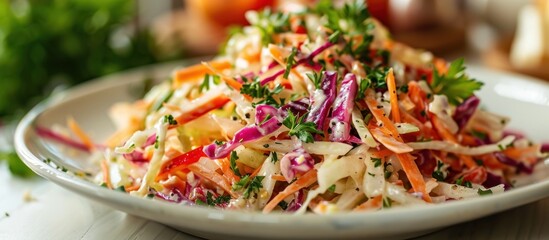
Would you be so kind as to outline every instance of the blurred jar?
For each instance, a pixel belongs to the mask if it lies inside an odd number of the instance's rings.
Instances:
[[[463,46],[465,42],[465,36],[466,20],[463,0],[447,0],[443,1],[437,0],[387,0],[388,4],[388,17],[385,23],[390,29],[394,37],[397,41],[401,41],[417,48],[422,48],[439,53],[449,51]]]

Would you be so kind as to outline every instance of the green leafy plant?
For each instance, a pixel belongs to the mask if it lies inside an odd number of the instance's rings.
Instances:
[[[12,0],[10,1],[0,1],[0,125],[15,121],[32,106],[49,95],[58,86],[69,86],[107,74],[129,68],[175,58],[181,55],[180,49],[174,49],[170,55],[162,54],[147,29],[136,28],[134,22],[136,10],[135,1],[117,0],[98,0],[94,1],[82,0]],[[27,176],[32,173],[19,159],[15,153],[0,153],[0,160],[7,160],[11,172],[20,176]]]
[[[176,56],[159,56],[157,47],[148,31],[131,27],[135,9],[135,1],[115,0],[99,0],[95,1],[77,0],[17,0],[15,1],[0,1],[0,118],[16,117],[47,95],[57,86],[62,84],[68,86],[110,73],[137,66],[156,62]]]

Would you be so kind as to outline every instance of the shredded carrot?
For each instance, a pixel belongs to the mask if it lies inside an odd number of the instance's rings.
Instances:
[[[461,144],[467,145],[469,146],[473,146],[477,144],[477,142],[474,137],[468,134],[461,133],[459,136]]]
[[[210,99],[205,99],[209,101],[202,101],[198,99],[193,100],[196,102],[202,102],[195,107],[196,108],[186,110],[182,110],[181,114],[176,117],[177,125],[181,125],[189,122],[196,119],[205,114],[213,110],[217,109],[221,107],[231,100],[224,95],[220,94]],[[177,127],[174,125],[170,125],[170,127]]]
[[[272,175],[271,178],[272,179],[276,181],[280,181],[285,182],[286,180],[284,176],[280,175]]]
[[[239,92],[242,87],[242,84],[234,79],[234,78],[228,76],[224,74],[218,69],[206,62],[202,62],[202,64],[212,72],[215,74],[219,75],[222,80],[228,85]]]
[[[254,177],[260,172],[261,168],[262,167],[260,167],[256,168],[250,175],[250,178],[253,178]]]
[[[444,59],[440,58],[435,58],[433,62],[433,63],[439,74],[446,74],[448,70],[447,62]]]
[[[261,57],[261,54],[253,48],[247,48],[240,52],[238,56],[238,57],[242,58],[249,62],[250,63],[259,62]]]
[[[113,188],[112,184],[110,180],[110,174],[108,164],[106,160],[104,159],[102,159],[100,165],[101,165],[101,169],[103,174],[103,180],[107,187],[107,188],[111,189]]]
[[[427,98],[426,94],[421,88],[418,83],[414,81],[410,81],[408,84],[408,95],[410,99],[414,104],[415,107],[414,110],[415,115],[423,122],[425,121],[425,117],[422,115],[423,111],[426,111],[426,106]]]
[[[444,126],[443,125],[440,121],[437,116],[433,115],[432,117],[431,115],[431,123],[432,121],[434,127],[442,138],[447,141],[458,144],[457,138]],[[477,166],[476,162],[475,162],[471,156],[465,155],[461,155],[460,153],[459,157],[468,168],[473,168]]]
[[[126,187],[125,186],[125,191],[128,192],[135,191],[139,189],[140,187],[140,185],[134,185]]]
[[[412,152],[413,150],[414,149],[401,141],[399,141],[393,137],[389,136],[378,128],[372,128],[374,129],[369,129],[369,130],[374,138],[387,148],[396,153],[403,153]]]
[[[274,60],[282,66],[286,66],[287,63],[286,62],[282,56],[282,53],[280,47],[276,46],[277,45],[270,44],[268,48],[270,53]],[[293,74],[299,78],[303,81],[304,80],[299,73],[295,69],[291,68],[290,70],[292,74]]]
[[[301,189],[309,186],[317,181],[317,169],[312,169],[300,177],[294,182],[289,185],[281,192],[276,195],[271,201],[267,203],[263,210],[263,213],[268,213],[272,211],[280,202],[292,194],[300,190]]]
[[[206,74],[212,74],[215,73],[202,64],[198,64],[191,66],[175,71],[173,75],[173,80],[172,85],[174,89],[178,88],[182,84],[189,81],[195,81],[203,79]],[[232,67],[231,63],[227,60],[215,60],[207,63],[212,67],[220,71]]]
[[[229,180],[230,180],[231,184],[232,184],[239,181],[240,179],[240,177],[239,177],[233,173],[233,172],[230,168],[230,163],[228,159],[226,158],[222,158],[224,159],[219,159],[218,161],[224,176]]]
[[[386,157],[394,154],[394,152],[388,149],[382,149],[378,150],[373,150],[372,153],[375,157],[380,158],[384,158]]]
[[[438,135],[434,132],[432,128],[428,127],[419,120],[410,114],[405,111],[401,111],[402,120],[405,122],[410,123],[416,126],[420,129],[420,133],[422,133],[424,138],[427,139],[438,139]]]
[[[431,122],[432,122],[434,127],[442,138],[447,141],[449,141],[453,143],[458,143],[457,139],[443,124],[438,118],[436,115],[432,115],[431,118]]]
[[[419,169],[412,156],[408,152],[403,154],[397,154],[399,161],[415,192],[419,192],[423,193],[423,199],[428,202],[431,202],[431,199],[428,193],[427,193],[424,179]]]
[[[414,190],[414,191],[423,193],[423,197],[425,201],[430,202],[431,200],[429,195],[426,191],[425,184],[423,177],[411,155],[407,153],[400,153],[402,154],[397,154],[397,156]],[[375,119],[383,124],[383,128],[386,128],[390,133],[391,131],[392,136],[396,141],[403,142],[403,141],[394,125],[384,114],[382,109],[377,108],[378,104],[377,100],[373,98],[370,92],[366,97],[366,102],[370,111],[373,115]]]
[[[95,144],[94,146],[93,142],[90,137],[86,134],[72,117],[69,117],[67,120],[67,124],[69,128],[82,142],[90,151],[95,149]]]
[[[521,161],[526,159],[528,163],[533,164],[537,162],[538,160],[538,154],[540,150],[540,145],[536,144],[531,146],[521,148],[515,147],[509,147],[504,150],[503,153],[508,156],[512,158]]]
[[[172,178],[168,181],[162,182],[163,187],[169,189],[177,189],[181,191],[181,192],[185,192],[186,186],[187,186],[186,177],[185,175],[185,178],[182,178],[176,175],[172,175]]]
[[[222,175],[221,175],[216,172],[206,168],[203,166],[199,164],[192,164],[187,167],[187,168],[195,174],[199,175],[199,176],[209,180],[214,184],[215,184],[228,193],[234,198],[238,197],[232,190],[228,180]]]
[[[484,154],[486,155],[476,156],[482,160],[483,164],[484,165],[490,169],[505,169],[509,168],[509,166],[504,164],[497,160],[495,156],[492,154]]]
[[[389,39],[387,39],[383,44],[384,48],[390,51],[391,50],[394,48],[395,42]]]
[[[372,114],[376,120],[382,123],[382,126],[379,128],[383,128],[389,131],[396,140],[402,141],[396,127],[391,120],[386,117],[384,112],[383,110],[378,108],[378,103],[376,99],[374,98],[369,94],[366,97],[366,102],[369,109]]]
[[[375,197],[371,199],[370,199],[354,208],[353,211],[361,211],[372,210],[376,210],[382,207],[382,195],[379,195]]]
[[[395,123],[397,123],[401,122],[400,115],[398,99],[396,87],[396,84],[393,72],[393,71],[392,67],[387,74],[387,78],[386,80],[388,89],[390,96],[391,110],[392,118]]]

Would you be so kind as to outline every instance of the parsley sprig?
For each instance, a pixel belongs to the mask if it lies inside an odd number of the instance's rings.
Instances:
[[[319,71],[321,72],[317,72],[307,73],[306,75],[312,82],[316,89],[320,89],[321,87],[321,85],[323,74],[321,73],[325,71],[323,70]]]
[[[258,13],[257,18],[250,24],[255,27],[260,31],[262,42],[265,46],[266,45],[273,42],[272,36],[273,36],[277,33],[290,31],[290,27],[289,14],[280,12],[273,13],[271,9],[268,8]]]
[[[350,36],[340,54],[344,53],[349,54],[354,57],[354,58],[363,62],[370,62],[370,45],[373,40],[373,36],[372,33],[375,26],[372,21],[367,21],[370,17],[370,15],[364,1],[357,0],[346,3],[340,8],[334,6],[333,1],[320,1],[314,11],[322,15],[325,15],[327,19],[325,26],[333,31],[328,40],[333,43],[340,41],[346,41],[340,36]],[[358,35],[362,36],[361,40],[355,42],[352,37]]]
[[[432,81],[430,85],[432,90],[434,94],[439,94],[446,95],[448,99],[451,104],[458,105],[466,99],[473,95],[474,91],[479,90],[483,85],[483,83],[476,80],[477,79],[469,78],[465,73],[465,69],[463,57],[452,62],[449,67],[447,73],[443,75],[438,72],[436,68],[433,68],[433,77]]]
[[[437,161],[437,166],[435,171],[433,171],[432,176],[434,178],[438,181],[442,182],[446,178],[446,174],[443,168],[444,164],[443,162],[439,161]]]
[[[327,25],[325,26],[335,31],[334,32],[338,30],[345,34],[353,33],[362,34],[368,32],[372,26],[368,26],[371,24],[365,24],[365,22],[370,16],[367,8],[363,1],[357,0],[347,3],[346,3],[340,8],[335,7],[332,1],[328,0],[323,0],[318,3],[316,8],[314,11],[327,17]]]
[[[278,107],[283,103],[282,99],[278,102],[273,96],[282,92],[283,88],[279,83],[271,90],[267,85],[263,87],[257,79],[256,79],[249,83],[243,84],[240,93],[248,95],[255,99],[261,99],[253,103],[253,107],[258,104],[263,104],[272,105]]]
[[[238,182],[234,183],[231,190],[236,191],[243,190],[243,194],[242,196],[246,199],[250,198],[253,194],[258,194],[261,188],[263,188],[262,181],[263,180],[265,176],[256,176],[250,179],[250,175],[245,175],[245,176],[241,178]]]
[[[240,177],[241,175],[240,171],[237,165],[236,166],[236,162],[239,158],[236,152],[237,151],[231,151],[230,158],[230,168],[234,173],[236,175]]]
[[[217,85],[221,83],[221,79],[220,78],[218,75],[214,75],[206,74],[203,81],[200,85],[199,88],[199,92],[201,93],[210,89],[210,86],[212,82],[216,85]]]
[[[173,116],[174,115],[168,114],[170,115],[165,115],[163,120],[164,122],[169,124],[170,125],[177,125],[178,123]]]
[[[208,191],[206,195],[206,202],[201,201],[203,200],[197,199],[196,202],[197,204],[201,205],[216,206],[224,204],[229,202],[231,198],[229,195],[222,195],[215,198],[214,197],[212,193]]]
[[[294,115],[292,112],[288,112],[288,116],[283,120],[283,125],[290,129],[288,133],[289,136],[295,136],[301,141],[306,143],[310,143],[314,142],[313,134],[323,134],[323,132],[317,129],[316,123],[310,122],[304,122],[304,116],[306,115],[298,116]]]
[[[285,71],[283,75],[283,78],[287,79],[292,68],[296,63],[296,59],[295,58],[297,54],[298,50],[296,47],[292,47],[291,53],[290,54],[287,58],[286,60],[286,64]]]
[[[479,196],[489,195],[493,194],[492,190],[488,189],[487,190],[483,190],[479,188],[477,192]]]

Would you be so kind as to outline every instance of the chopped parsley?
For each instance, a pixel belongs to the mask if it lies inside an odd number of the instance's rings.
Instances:
[[[154,146],[155,149],[158,149],[159,147],[159,139],[158,134],[155,139]]]
[[[404,93],[408,93],[409,88],[408,85],[402,85],[399,89],[400,92]]]
[[[237,165],[236,166],[236,162],[239,158],[236,152],[237,151],[231,151],[230,158],[230,168],[235,174],[236,175],[240,177],[241,175],[240,171]]]
[[[4,213],[5,217],[10,217],[10,214],[7,212]]]
[[[487,190],[483,190],[479,188],[477,192],[480,196],[489,195],[493,193],[492,190],[488,189]]]
[[[359,82],[359,83],[355,100],[361,100],[365,98],[365,94],[367,89],[369,88],[371,84],[370,80],[366,78],[362,78]]]
[[[341,31],[337,30],[331,34],[328,39],[328,41],[335,44],[336,43],[339,41],[341,35]]]
[[[126,190],[125,187],[122,185],[114,189],[121,192],[124,192],[125,194]]]
[[[169,124],[170,125],[177,125],[178,123],[173,116],[174,115],[168,114],[170,115],[165,115],[163,119],[164,122]]]
[[[218,75],[212,75],[206,74],[203,81],[199,87],[199,92],[201,93],[210,89],[210,85],[212,81],[216,85],[221,83],[221,79],[220,78]]]
[[[472,183],[469,181],[464,181],[463,176],[462,176],[456,180],[455,184],[466,187],[471,188],[472,188]]]
[[[278,160],[278,156],[276,152],[271,152],[270,154],[271,158],[271,162],[274,163],[276,163]]]
[[[390,51],[384,49],[380,49],[376,51],[378,57],[379,56],[381,59],[383,65],[387,65],[389,63],[390,55],[391,54]],[[406,87],[408,86],[406,85],[405,85]]]
[[[288,203],[286,201],[282,201],[277,205],[283,209],[281,210],[286,210],[288,207]]]
[[[374,161],[374,167],[378,167],[381,166],[382,162],[381,160],[383,159],[379,158],[376,158],[372,157],[370,158],[373,163]]]
[[[290,55],[287,57],[286,62],[286,66],[285,71],[283,75],[283,78],[287,79],[292,68],[296,63],[295,56],[297,55],[297,51],[298,51],[296,47],[292,47],[292,49]]]
[[[317,72],[307,73],[306,75],[312,82],[317,90],[321,88],[321,85],[323,74],[322,75],[323,70],[319,71],[321,72]]]
[[[334,184],[332,184],[327,190],[330,192],[334,193],[336,189],[336,185]]]
[[[389,69],[389,67],[379,67],[371,68],[365,65],[365,69],[367,73],[367,76],[371,83],[371,87],[376,90],[383,89],[387,89],[387,86],[386,79]]]
[[[257,14],[257,18],[256,21],[251,22],[251,25],[257,28],[261,35],[262,44],[267,45],[273,42],[272,35],[273,37],[276,33],[287,32],[291,30],[291,27],[289,19],[289,14],[280,12],[272,13],[271,9],[267,8]]]
[[[497,145],[500,151],[503,151],[507,148],[505,147],[500,144]]]
[[[389,179],[391,176],[392,175],[392,171],[389,169],[388,168],[390,165],[392,168],[392,164],[390,163],[386,163],[388,162],[384,163],[384,177],[385,179]]]
[[[445,176],[446,174],[444,173],[442,168],[443,168],[444,165],[443,162],[437,160],[437,166],[435,171],[433,171],[432,176],[434,178],[438,181],[442,182],[443,180],[444,182]]]
[[[258,124],[261,125],[263,124],[272,118],[271,114],[267,114],[266,117]],[[266,148],[267,148],[270,146],[267,144],[262,145]]]
[[[463,57],[452,62],[449,67],[447,73],[443,75],[438,72],[436,68],[433,67],[433,79],[430,86],[434,94],[439,94],[446,95],[450,103],[456,105],[460,104],[464,100],[468,98],[473,95],[474,91],[479,90],[483,85],[483,83],[476,80],[468,77],[465,73],[465,69]]]
[[[482,140],[486,140],[487,139],[487,135],[486,133],[475,130],[473,130],[469,133],[473,136],[478,138]]]
[[[260,99],[260,101],[254,102],[253,105],[261,104],[265,104],[272,105],[277,107],[282,104],[277,101],[273,96],[280,93],[283,89],[282,85],[278,84],[272,90],[267,86],[262,86],[260,82],[257,78],[255,80],[249,83],[243,84],[240,92],[249,96],[256,99]]]
[[[392,200],[388,198],[383,198],[383,208],[390,208],[392,205]]]
[[[228,195],[223,195],[219,196],[216,198],[215,199],[213,195],[209,190],[206,195],[206,204],[209,206],[215,206],[227,203],[230,201],[231,197]],[[203,203],[199,198],[197,201],[197,204],[199,200],[200,201]]]
[[[243,194],[242,196],[246,199],[250,198],[253,194],[258,194],[261,188],[263,188],[261,181],[263,180],[265,176],[256,176],[252,179],[251,180],[249,175],[245,175],[245,176],[241,178],[241,180],[233,184],[232,189],[232,190],[236,191],[243,190]]]
[[[316,124],[312,122],[304,122],[304,115],[300,116],[295,116],[290,110],[287,117],[283,121],[283,125],[290,129],[288,133],[289,136],[296,136],[300,140],[306,143],[310,143],[314,142],[313,134],[323,134],[323,132],[317,129]]]
[[[358,34],[369,33],[374,24],[371,23],[365,24],[365,22],[370,16],[367,8],[363,1],[353,1],[349,3],[346,3],[340,8],[335,7],[332,1],[328,0],[318,1],[315,11],[318,13],[327,17],[327,24],[325,26],[335,31],[339,30],[344,34]]]

